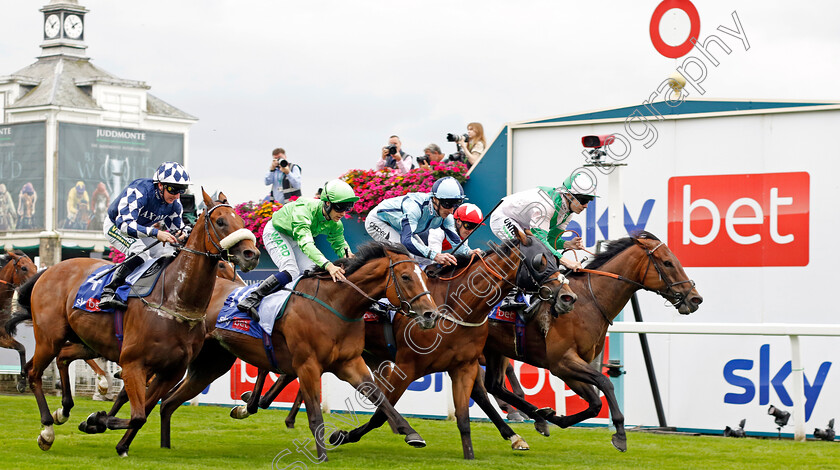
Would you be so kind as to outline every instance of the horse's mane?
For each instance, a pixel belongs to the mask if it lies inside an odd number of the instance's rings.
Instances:
[[[632,234],[628,237],[609,241],[606,250],[598,254],[588,263],[584,267],[587,269],[597,269],[626,249],[634,245],[636,239],[644,239],[659,240],[656,236],[646,231],[639,231]],[[571,276],[579,276],[586,273],[570,273]]]
[[[341,266],[345,269],[345,274],[347,277],[373,259],[383,258],[387,255],[385,250],[404,255],[411,256],[405,246],[393,244],[373,241],[365,243],[358,247],[353,258],[340,258],[334,263]]]

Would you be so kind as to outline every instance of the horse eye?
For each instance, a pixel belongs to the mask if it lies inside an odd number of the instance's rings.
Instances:
[[[221,227],[225,227],[226,225],[226,221],[222,218],[218,218],[215,223],[216,223],[217,226]]]
[[[24,266],[23,268],[22,266],[22,271],[24,272],[28,272],[28,267]]]
[[[402,280],[406,282],[410,281],[410,276],[406,274],[402,274],[401,276]]]
[[[666,267],[673,268],[674,266],[672,262],[670,261],[665,261],[664,264]]]

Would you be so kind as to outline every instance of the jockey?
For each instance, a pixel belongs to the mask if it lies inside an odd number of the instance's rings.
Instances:
[[[335,179],[326,183],[319,199],[300,198],[295,201],[287,203],[273,214],[271,222],[265,225],[262,235],[266,249],[272,260],[278,268],[278,272],[262,281],[259,286],[238,303],[238,309],[251,315],[252,319],[258,322],[257,307],[265,296],[278,290],[302,272],[317,266],[326,270],[334,281],[344,280],[344,270],[327,259],[315,244],[314,237],[320,234],[324,234],[338,257],[352,257],[352,253],[344,235],[343,218],[359,198],[355,195],[351,186],[344,181]]]
[[[114,308],[125,309],[127,305],[114,294],[130,273],[149,259],[171,253],[171,249],[158,245],[147,251],[144,249],[157,241],[173,244],[179,241],[171,232],[179,232],[185,227],[182,218],[183,209],[179,199],[191,183],[189,175],[181,165],[175,162],[165,162],[158,167],[153,178],[140,178],[129,184],[109,206],[108,215],[103,224],[103,230],[110,244],[130,257],[116,268],[112,280],[104,287],[99,306],[102,309]],[[166,230],[160,230],[154,226],[161,222]],[[180,237],[182,241],[187,236],[182,233]]]
[[[67,211],[67,218],[69,222],[74,222],[81,205],[89,206],[90,202],[89,196],[83,181],[78,181],[69,191],[66,205]]]
[[[365,221],[365,228],[372,238],[377,241],[401,242],[413,255],[444,265],[457,264],[457,260],[452,254],[439,252],[440,248],[434,249],[426,245],[418,235],[432,229],[442,228],[444,236],[454,246],[460,243],[461,239],[456,230],[453,213],[462,203],[465,198],[463,188],[454,177],[445,177],[435,181],[431,193],[411,193],[383,201],[370,212]],[[465,242],[459,249],[457,253],[470,254],[470,248]]]
[[[477,205],[469,203],[464,203],[456,209],[453,215],[455,227],[459,236],[462,240],[467,238],[480,225],[484,225],[482,212]],[[428,245],[433,251],[440,252],[454,248],[445,238],[445,232],[441,229],[433,229],[428,232]],[[475,248],[473,252],[481,250]]]
[[[504,198],[490,219],[490,230],[501,240],[513,238],[516,229],[523,231],[528,235],[532,235],[545,245],[554,254],[558,257],[560,264],[574,271],[582,267],[580,262],[562,257],[562,250],[575,249],[585,249],[580,236],[564,242],[560,251],[556,245],[573,215],[581,213],[595,197],[594,186],[589,190],[583,190],[573,185],[574,181],[581,173],[575,173],[564,181],[561,187],[555,188],[542,186],[510,195]],[[516,290],[506,297],[500,308],[504,310],[514,310],[527,307],[525,303],[514,301]]]

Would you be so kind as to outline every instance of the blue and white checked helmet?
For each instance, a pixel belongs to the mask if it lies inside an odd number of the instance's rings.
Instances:
[[[460,183],[454,178],[449,176],[437,180],[433,185],[431,194],[438,199],[451,200],[463,200],[465,197],[464,191]]]
[[[153,178],[154,182],[166,183],[186,186],[192,183],[189,176],[185,169],[178,162],[164,162],[157,169]]]

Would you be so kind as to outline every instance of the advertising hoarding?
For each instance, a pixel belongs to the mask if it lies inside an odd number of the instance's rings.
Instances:
[[[45,148],[46,122],[34,122],[30,123],[4,125],[0,126],[0,232],[30,230],[43,230],[45,226],[45,218],[44,201],[46,152]]]

